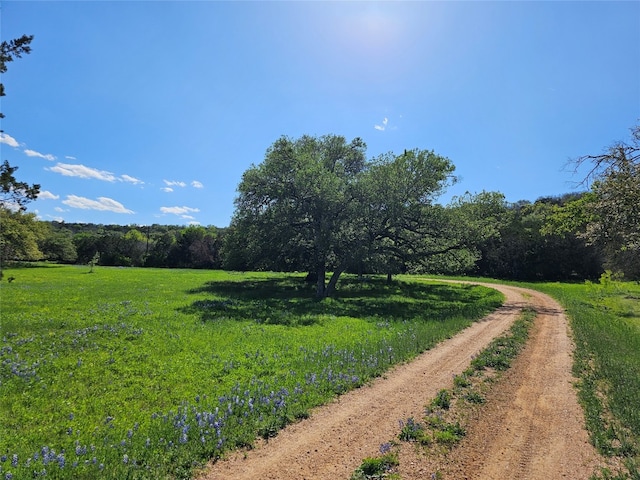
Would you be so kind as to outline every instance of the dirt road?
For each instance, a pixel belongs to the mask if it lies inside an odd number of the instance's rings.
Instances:
[[[412,417],[422,419],[425,406],[440,389],[452,387],[452,377],[467,368],[473,355],[479,352],[495,337],[507,330],[525,306],[531,306],[539,312],[532,334],[527,346],[514,366],[471,427],[463,443],[450,454],[446,464],[436,466],[450,479],[587,479],[597,465],[598,457],[588,442],[581,410],[577,404],[571,372],[571,342],[568,336],[567,322],[560,306],[549,297],[538,292],[512,287],[492,285],[506,296],[505,304],[497,311],[409,363],[395,368],[369,385],[343,395],[331,404],[314,410],[309,418],[290,426],[268,442],[259,443],[254,450],[235,454],[212,465],[201,478],[208,480],[312,480],[348,479],[364,457],[378,455],[380,445],[396,437],[399,431],[398,421]],[[413,458],[401,458],[400,473],[403,480],[430,478],[433,466],[415,454]]]

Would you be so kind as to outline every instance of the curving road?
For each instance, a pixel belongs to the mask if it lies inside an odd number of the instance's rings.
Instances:
[[[487,346],[491,340],[507,330],[525,306],[534,307],[538,313],[531,337],[525,349],[501,386],[471,427],[463,443],[452,452],[449,463],[440,467],[446,478],[465,479],[588,479],[600,460],[588,442],[581,410],[577,402],[571,371],[572,344],[568,332],[567,320],[560,305],[548,296],[535,291],[505,285],[488,285],[503,293],[506,298],[504,305],[492,314],[408,363],[397,367],[368,385],[343,395],[330,404],[314,410],[309,418],[286,428],[276,437],[247,452],[238,452],[209,466],[200,478],[205,480],[312,480],[348,479],[364,457],[378,455],[380,445],[396,437],[399,431],[398,420],[411,417],[422,418],[425,404],[443,388],[451,388],[453,375],[460,373],[468,367],[472,356]],[[427,468],[419,458],[407,459],[401,457],[400,473],[403,480],[427,478]]]

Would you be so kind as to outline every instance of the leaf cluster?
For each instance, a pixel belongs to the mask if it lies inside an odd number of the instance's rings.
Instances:
[[[6,159],[0,167],[0,208],[5,209],[25,211],[27,203],[36,199],[40,192],[40,185],[36,184],[30,185],[25,182],[18,181],[13,174],[19,167],[12,167]]]
[[[30,44],[33,39],[33,35],[24,35],[18,38],[7,41],[2,41],[0,44],[0,74],[6,73],[7,69],[7,64],[17,58],[21,58],[23,54],[29,54],[31,50]],[[0,83],[0,97],[5,96],[4,84]],[[4,118],[4,114],[0,113],[0,119]]]

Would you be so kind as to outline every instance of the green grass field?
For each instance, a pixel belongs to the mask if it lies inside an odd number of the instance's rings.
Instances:
[[[309,409],[363,383],[459,331],[503,302],[499,293],[482,287],[447,285],[406,278],[388,286],[379,278],[361,282],[348,276],[340,283],[337,297],[321,302],[313,301],[313,290],[300,275],[248,274],[186,270],[96,268],[92,274],[87,267],[45,266],[5,271],[5,280],[0,285],[0,478],[139,478],[186,478],[205,461],[233,448],[251,444],[257,436],[270,437],[286,424],[308,414]]]

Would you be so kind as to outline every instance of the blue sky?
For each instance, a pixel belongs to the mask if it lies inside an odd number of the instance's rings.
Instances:
[[[3,79],[7,95],[2,101],[2,158],[19,167],[17,179],[42,185],[42,196],[28,208],[42,219],[111,224],[191,224],[227,226],[233,213],[237,185],[248,166],[262,162],[267,148],[281,136],[337,134],[348,138],[361,137],[367,144],[368,157],[415,148],[428,149],[451,159],[461,180],[441,198],[442,204],[465,192],[500,191],[512,202],[571,192],[577,178],[563,168],[569,158],[599,153],[614,141],[625,140],[640,117],[640,2],[124,2],[1,2],[1,40],[33,34],[32,53],[9,64]]]

